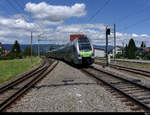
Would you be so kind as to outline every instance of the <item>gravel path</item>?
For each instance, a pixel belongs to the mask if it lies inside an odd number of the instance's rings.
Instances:
[[[99,85],[93,80],[89,77],[88,77],[77,69],[73,68],[66,64],[62,62],[59,62],[59,63],[55,69],[41,81],[31,90],[19,100],[8,109],[7,108],[7,112],[130,112],[131,110],[121,102],[120,101],[120,100],[116,98]]]

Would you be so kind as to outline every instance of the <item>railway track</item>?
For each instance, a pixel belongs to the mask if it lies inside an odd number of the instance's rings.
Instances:
[[[110,67],[121,70],[131,72],[137,74],[144,75],[142,76],[150,77],[150,71],[143,70],[134,68],[132,67],[128,67],[114,64],[109,64]],[[102,62],[96,62],[94,63],[100,65],[104,66],[106,64]]]
[[[141,109],[145,111],[150,111],[150,88],[147,87],[134,82],[123,78],[119,76],[109,73],[104,70],[100,70],[95,68],[92,66],[88,67],[90,68],[85,68],[81,70],[85,73],[86,73],[91,76],[95,78],[99,81],[100,81],[105,84],[105,85],[110,87],[114,90],[118,92],[120,93],[118,94],[124,95],[126,99],[135,104],[136,105],[134,109],[137,110]]]
[[[48,59],[44,59],[44,60],[41,64],[41,65],[35,68],[31,71],[30,71],[27,73],[22,75],[17,79],[0,87],[0,111],[4,111],[8,107],[15,101],[19,98],[34,85],[44,77],[55,68],[58,63],[58,60],[57,62],[46,60]]]

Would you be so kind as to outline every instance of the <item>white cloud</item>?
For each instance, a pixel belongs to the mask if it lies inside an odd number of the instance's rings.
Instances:
[[[104,24],[78,24],[62,25],[58,25],[63,23],[63,21],[53,22],[54,21],[42,20],[36,20],[33,22],[28,22],[22,19],[18,18],[14,19],[15,18],[8,18],[0,17],[0,41],[4,43],[13,43],[14,39],[16,39],[20,41],[20,43],[26,43],[22,41],[26,40],[24,39],[30,40],[30,33],[31,29],[33,32],[34,30],[33,35],[34,40],[37,40],[37,36],[41,33],[44,33],[43,37],[40,39],[48,39],[53,41],[53,43],[57,43],[61,44],[69,42],[70,36],[70,34],[75,33],[81,33],[85,34],[92,40],[93,44],[100,45],[105,45],[105,28]],[[150,46],[150,40],[149,42],[150,36],[146,34],[141,34],[141,35],[133,33],[132,34],[116,32],[117,41],[117,45],[122,45],[122,43],[127,44],[128,44],[129,41],[131,37],[132,38],[134,39],[137,46],[141,46],[140,45],[143,40],[145,42],[147,46]],[[113,35],[112,33],[109,37],[109,44],[112,45],[113,45],[114,39],[113,40]],[[56,27],[56,29],[49,28],[47,25],[57,25]],[[40,29],[40,31],[36,31]]]
[[[62,6],[50,5],[44,2],[42,2],[38,4],[33,3],[29,2],[30,3],[27,3],[24,10],[28,12],[31,12],[35,18],[40,19],[45,19],[51,21],[57,22],[58,21],[62,21],[68,18],[73,17],[81,17],[86,15],[85,6],[86,8],[85,4],[81,3],[77,3],[70,7],[71,6]]]
[[[4,37],[0,37],[0,42],[4,44],[11,44],[12,42],[13,41]]]
[[[100,31],[104,31],[104,27],[106,27],[102,24],[73,24],[69,25],[65,25],[57,26],[56,30],[60,32],[84,32],[90,30],[92,31],[93,30],[93,32],[97,32],[93,29],[97,29]]]
[[[33,23],[26,22],[25,20],[21,19],[14,19],[8,18],[0,17],[0,23],[1,29],[3,26],[3,28],[18,29],[22,29],[31,31],[32,30],[38,27],[37,26],[37,25]]]

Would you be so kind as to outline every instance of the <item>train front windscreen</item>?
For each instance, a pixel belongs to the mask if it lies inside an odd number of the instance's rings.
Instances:
[[[85,38],[80,38],[78,39],[79,45],[79,50],[82,51],[88,51],[92,50],[90,43],[88,39],[89,38],[83,37]]]
[[[91,45],[89,44],[79,44],[79,50],[82,51],[87,51],[92,50]]]
[[[85,37],[83,38],[79,38],[78,41],[80,43],[87,43],[88,42],[89,44],[89,40]]]

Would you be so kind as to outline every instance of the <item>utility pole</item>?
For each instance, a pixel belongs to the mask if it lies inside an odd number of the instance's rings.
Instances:
[[[114,62],[116,65],[116,24],[114,24]]]
[[[38,42],[38,57],[40,57],[40,42],[39,44],[40,40],[40,36],[37,37],[39,37]]]
[[[31,65],[32,63],[32,31],[31,33]]]
[[[108,57],[108,35],[110,35],[110,27],[109,29],[107,25],[106,28],[106,66],[109,66]]]
[[[124,56],[124,42],[123,40],[122,45],[123,46],[122,50],[123,58]]]

